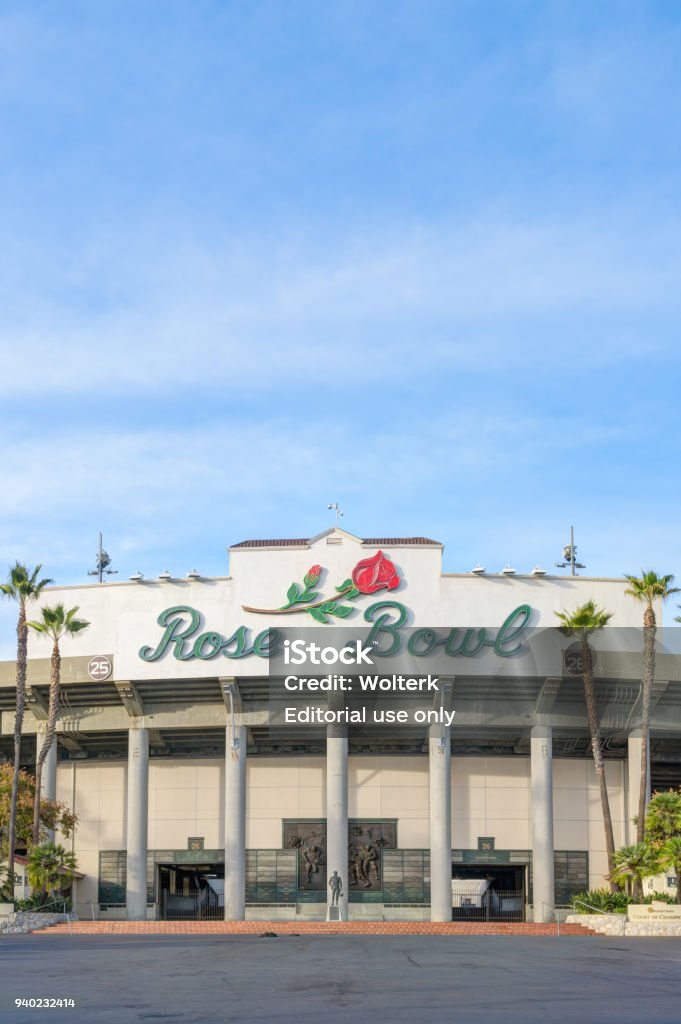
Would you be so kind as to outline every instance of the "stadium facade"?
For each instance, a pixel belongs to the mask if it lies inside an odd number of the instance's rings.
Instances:
[[[44,602],[76,605],[91,625],[80,637],[63,641],[62,693],[58,732],[43,775],[44,793],[68,803],[80,820],[72,845],[80,869],[73,896],[81,913],[133,919],[219,914],[227,919],[324,917],[333,870],[343,878],[342,917],[449,920],[452,880],[485,880],[520,901],[525,915],[543,921],[575,891],[602,884],[607,870],[603,824],[574,642],[557,634],[555,612],[594,599],[630,639],[601,644],[596,653],[595,673],[616,845],[634,841],[640,765],[640,636],[641,610],[625,594],[625,580],[534,574],[442,573],[442,545],[426,538],[358,538],[336,527],[310,539],[246,541],[230,548],[229,576],[179,576],[49,589]],[[316,675],[331,681],[296,690],[292,680],[312,677],[283,660],[283,638],[350,636],[355,629],[378,653],[394,646],[393,655],[365,675],[393,681],[360,696],[354,691],[363,666],[321,665]],[[661,649],[653,698],[651,755],[653,787],[677,784],[681,754],[681,659]],[[47,643],[31,637],[24,747],[28,767],[44,730],[50,669]],[[14,720],[14,663],[0,663],[1,752],[9,758]],[[351,681],[352,694],[335,685],[339,677]],[[317,709],[316,721],[308,722],[305,709]]]

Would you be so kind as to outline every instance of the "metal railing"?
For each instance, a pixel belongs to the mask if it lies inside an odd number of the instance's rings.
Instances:
[[[187,894],[171,893],[167,890],[162,890],[161,894],[160,915],[163,920],[224,920],[224,897],[214,892],[207,890]]]
[[[66,907],[67,902],[66,898],[59,898],[31,908],[22,912],[33,913],[42,913],[50,907],[56,907],[61,906],[61,913],[67,914]]]
[[[458,921],[495,922],[523,922],[525,915],[525,895],[523,890],[497,890],[491,888],[482,893],[452,889],[452,919]]]
[[[73,904],[73,910],[77,913],[80,918],[81,915],[77,912],[79,907],[89,908],[87,914],[94,922],[96,919],[95,908],[99,909],[99,904],[97,901],[89,900],[80,900]]]
[[[584,907],[596,914],[604,916],[612,916],[621,919],[623,915],[616,912],[609,912],[599,908],[594,907],[581,900],[576,899],[572,901],[573,908],[579,905]]]

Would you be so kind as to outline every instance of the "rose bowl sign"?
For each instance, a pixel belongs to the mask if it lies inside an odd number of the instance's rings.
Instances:
[[[532,609],[526,603],[513,609],[495,633],[483,628],[452,628],[440,633],[430,628],[408,629],[408,608],[382,591],[393,592],[403,582],[393,562],[380,549],[376,554],[358,562],[347,578],[324,594],[323,567],[317,563],[311,566],[300,581],[293,580],[287,589],[284,603],[277,607],[265,608],[242,605],[243,610],[251,614],[276,617],[305,614],[321,624],[328,625],[361,610],[364,622],[368,624],[365,643],[377,657],[391,657],[403,650],[416,657],[425,657],[437,648],[448,657],[472,658],[489,647],[498,658],[509,658],[521,650],[520,638],[530,623]],[[252,636],[249,626],[240,625],[228,637],[214,630],[202,628],[203,617],[198,610],[188,605],[179,605],[163,610],[156,620],[164,631],[156,646],[146,645],[139,650],[139,657],[146,662],[156,662],[169,653],[178,661],[211,660],[220,656],[232,659],[240,659],[252,655],[266,659],[276,656],[282,637],[281,631],[270,624]],[[353,604],[361,595],[379,598],[362,609]]]

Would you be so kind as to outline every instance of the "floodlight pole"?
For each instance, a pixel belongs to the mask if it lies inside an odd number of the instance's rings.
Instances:
[[[113,570],[108,568],[111,562],[111,558],[103,548],[103,540],[102,533],[99,531],[99,540],[97,558],[97,565],[96,569],[88,571],[88,575],[97,576],[99,584],[102,584],[104,574],[117,574],[117,570]]]
[[[344,514],[342,510],[339,502],[328,503],[328,510],[335,510],[336,523],[336,527],[340,526],[339,525],[340,519]]]
[[[561,568],[570,567],[570,573],[573,577],[577,575],[576,568],[587,568],[584,564],[577,562],[576,557],[576,548],[574,538],[574,526],[570,526],[570,544],[564,548],[563,557],[565,561],[555,563],[556,566]]]

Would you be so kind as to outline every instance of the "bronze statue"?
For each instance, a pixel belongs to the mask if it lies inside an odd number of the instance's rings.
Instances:
[[[329,887],[331,890],[331,905],[338,905],[339,899],[343,894],[342,889],[342,880],[335,869],[329,880]]]
[[[371,878],[372,868],[377,885],[379,884],[379,869],[378,865],[379,855],[376,847],[373,843],[369,843],[361,848],[362,868],[362,872],[367,882],[367,886],[371,887]]]
[[[319,871],[319,866],[322,854],[322,848],[314,844],[312,844],[301,849],[308,884],[311,882],[312,874],[317,874]]]

